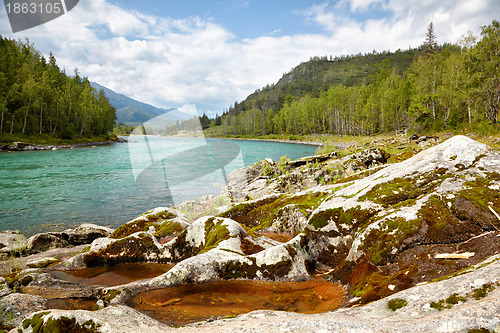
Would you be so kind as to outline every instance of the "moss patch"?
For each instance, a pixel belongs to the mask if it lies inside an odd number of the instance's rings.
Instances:
[[[365,237],[361,248],[369,257],[373,263],[380,264],[386,264],[393,261],[395,256],[404,246],[403,241],[416,234],[420,230],[421,222],[419,219],[407,221],[405,218],[394,218],[392,219],[388,219],[381,222],[378,228],[374,228],[369,230]]]
[[[387,305],[388,309],[395,311],[407,305],[408,304],[406,300],[402,299],[393,299],[389,301]]]
[[[209,219],[205,225],[205,245],[203,249],[200,253],[204,253],[209,251],[211,249],[215,248],[221,242],[230,238],[230,234],[227,228],[223,223],[223,221],[217,221],[213,225],[213,219]]]
[[[388,182],[378,184],[371,189],[364,195],[360,197],[360,200],[369,200],[387,207],[403,202],[410,199],[415,199],[432,191],[447,178],[449,177],[446,173],[447,169],[443,168],[439,168],[434,171],[419,175],[413,178],[409,177],[401,178],[396,178]]]
[[[254,231],[260,230],[268,227],[272,225],[274,221],[281,218],[282,208],[289,205],[292,205],[307,217],[322,201],[331,196],[330,193],[316,192],[318,193],[309,193],[301,195],[283,195],[278,198],[270,198],[252,203],[243,203],[236,206],[219,216],[230,218],[250,228]]]
[[[442,311],[444,308],[449,309],[456,305],[460,303],[463,303],[467,301],[467,298],[459,295],[456,293],[454,293],[444,300],[440,300],[436,302],[432,302],[430,303],[430,307],[439,310],[437,311]]]
[[[486,177],[478,177],[472,181],[465,182],[464,185],[466,189],[459,191],[455,199],[452,203],[452,208],[457,217],[471,221],[479,225],[485,230],[492,230],[495,228],[500,229],[500,222],[489,209],[490,206],[498,213],[500,213],[500,191],[490,188],[493,181],[500,182],[500,173],[496,172],[486,173]]]
[[[176,217],[176,215],[169,212],[164,211],[156,214],[151,213],[147,214],[141,216],[142,218],[132,222],[127,223],[117,228],[110,236],[110,238],[118,239],[129,236],[137,232],[147,231],[151,225],[155,227],[157,233],[161,227],[155,225],[160,221],[170,220]]]
[[[320,211],[310,218],[308,224],[313,226],[317,229],[320,229],[330,223],[334,223],[337,225],[339,232],[334,232],[327,235],[331,237],[334,237],[351,233],[354,229],[363,224],[376,214],[377,210],[363,210],[358,206],[356,207],[345,210],[342,207]]]
[[[486,284],[479,288],[474,289],[472,293],[472,297],[477,300],[484,298],[487,294],[495,289],[495,286],[492,284]]]
[[[77,323],[75,318],[61,317],[57,319],[49,318],[45,321],[41,318],[51,312],[43,312],[33,316],[31,319],[27,319],[23,321],[23,329],[28,329],[26,328],[31,327],[33,333],[64,333],[68,332],[79,333],[95,333],[99,332],[98,328],[100,327],[100,324],[97,324],[90,320],[81,325]]]
[[[173,221],[169,220],[171,221],[166,221],[161,224],[156,224],[154,225],[155,231],[154,236],[158,238],[162,238],[166,236],[173,235],[181,232],[182,231],[182,227],[180,223],[178,222]]]

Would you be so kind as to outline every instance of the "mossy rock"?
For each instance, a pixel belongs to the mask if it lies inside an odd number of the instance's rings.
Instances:
[[[419,232],[421,225],[421,221],[418,219],[409,221],[401,217],[397,217],[384,220],[379,224],[377,228],[373,228],[366,232],[363,242],[360,248],[370,259],[374,264],[386,264],[392,261],[397,253],[398,253],[406,246],[405,241]]]
[[[331,196],[331,193],[315,192],[298,195],[283,195],[278,198],[274,197],[269,198],[255,202],[249,203],[243,203],[218,216],[230,218],[250,228],[254,231],[261,230],[270,227],[276,221],[281,219],[284,207],[292,205],[307,217],[310,215],[313,210],[319,206],[322,201]]]
[[[131,236],[117,240],[111,243],[105,248],[95,252],[89,252],[84,255],[83,260],[87,267],[94,267],[109,266],[120,263],[131,262],[139,262],[148,261],[150,257],[156,256],[159,254],[159,250],[152,236],[146,232],[138,235],[139,237]]]
[[[173,213],[165,211],[160,212],[156,213],[153,212],[144,214],[140,216],[132,221],[122,225],[115,230],[109,237],[111,238],[118,239],[129,236],[135,233],[140,232],[147,231],[151,226],[155,227],[157,233],[161,227],[157,225],[160,222],[174,219],[178,216]]]
[[[439,168],[434,171],[412,177],[396,178],[390,181],[379,184],[376,185],[360,198],[361,201],[368,200],[379,204],[386,208],[405,201],[418,198],[431,192],[447,178],[450,177],[447,173],[448,170],[444,168]]]
[[[309,218],[308,224],[318,230],[326,226],[330,223],[336,224],[338,231],[328,235],[331,237],[335,237],[349,234],[358,227],[364,224],[373,216],[377,213],[377,210],[371,209],[363,209],[359,206],[345,210],[343,207],[328,209],[317,212]]]

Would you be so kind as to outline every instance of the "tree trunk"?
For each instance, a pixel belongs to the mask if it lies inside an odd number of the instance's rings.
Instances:
[[[13,113],[12,118],[11,124],[10,135],[12,135],[13,131],[14,121],[15,113]]]
[[[43,118],[43,106],[44,92],[42,92],[42,97],[40,107],[40,127],[39,134],[42,134]]]

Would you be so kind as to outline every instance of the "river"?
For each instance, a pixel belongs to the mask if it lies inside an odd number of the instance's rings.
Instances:
[[[218,194],[229,172],[266,158],[271,158],[276,161],[285,155],[292,160],[313,154],[317,147],[310,145],[238,140],[175,138],[147,137],[130,137],[130,143],[120,143],[103,146],[44,151],[5,153],[0,154],[0,230],[17,230],[28,236],[39,232],[59,231],[85,223],[93,223],[114,228],[155,207],[175,205],[185,200],[196,199],[208,194]],[[150,174],[149,181],[144,182],[144,170],[155,161],[162,161],[160,171],[165,177],[158,181],[159,172]],[[204,157],[198,153],[204,150],[208,140],[210,153],[206,155],[214,172],[207,173],[201,162]],[[218,150],[226,153],[218,165],[213,157]]]

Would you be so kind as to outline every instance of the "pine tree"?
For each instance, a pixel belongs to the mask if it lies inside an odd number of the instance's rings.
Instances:
[[[427,33],[426,34],[426,38],[424,44],[424,50],[427,52],[433,52],[437,47],[437,39],[435,34],[434,31],[433,23],[431,22],[428,27]]]

